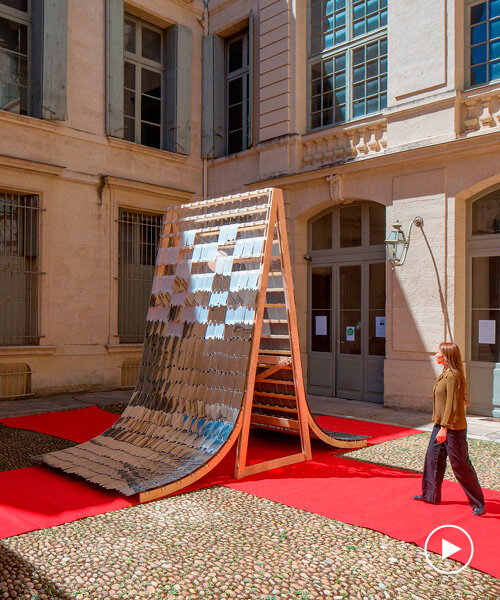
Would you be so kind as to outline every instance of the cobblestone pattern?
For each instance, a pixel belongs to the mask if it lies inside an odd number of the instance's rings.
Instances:
[[[128,404],[124,403],[126,404],[110,404],[103,406],[101,406],[102,409],[108,412],[116,413],[121,415],[127,406]]]
[[[31,456],[36,456],[45,453],[67,448],[76,444],[70,441],[32,431],[11,428],[0,424],[0,472],[32,466],[37,463],[31,460]]]
[[[401,438],[350,452],[345,455],[347,458],[409,470],[421,473],[423,468],[424,458],[430,436],[428,432],[421,434]],[[482,487],[496,490],[500,490],[500,443],[472,439],[468,439],[469,455],[478,475],[479,480]],[[445,479],[456,481],[448,461]]]
[[[173,497],[4,540],[0,545],[0,598],[80,600],[131,599],[172,599],[304,600],[308,599],[363,600],[497,600],[500,595],[500,582],[486,574],[468,567],[458,575],[437,576],[425,562],[422,549],[370,530],[352,526],[223,487],[216,487]]]

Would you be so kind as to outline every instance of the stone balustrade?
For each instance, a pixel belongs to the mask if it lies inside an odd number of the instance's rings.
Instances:
[[[387,146],[387,119],[378,120],[347,127],[337,127],[310,134],[303,137],[303,164],[305,168],[347,161],[355,158],[383,153]]]
[[[474,93],[469,93],[468,97],[464,97],[462,103],[462,133],[468,134],[480,131],[489,131],[495,128],[500,128],[500,89],[495,90],[490,90],[482,94]]]

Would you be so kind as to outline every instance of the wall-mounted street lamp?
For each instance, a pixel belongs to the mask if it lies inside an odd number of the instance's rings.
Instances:
[[[389,234],[385,241],[387,258],[391,265],[393,272],[396,266],[400,266],[404,264],[410,242],[410,235],[413,224],[420,228],[423,227],[423,217],[415,217],[409,227],[407,237],[402,230],[402,224],[397,220],[393,225],[393,229]]]

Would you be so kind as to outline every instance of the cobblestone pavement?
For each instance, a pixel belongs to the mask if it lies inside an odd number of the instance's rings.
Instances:
[[[428,432],[390,441],[347,453],[345,457],[359,460],[418,472],[422,472],[424,459],[430,435]],[[481,485],[486,488],[500,490],[500,443],[473,439],[468,439],[469,455],[478,475]],[[456,480],[448,462],[445,478],[456,482]]]
[[[326,599],[341,600],[499,600],[500,581],[475,569],[466,568],[458,575],[437,575],[426,562],[421,548],[370,530],[346,524],[223,487],[213,487],[31,533],[0,541],[0,598],[68,600],[147,599],[185,600],[189,599],[286,600]],[[348,453],[347,457],[420,471],[429,434],[420,434]],[[2,449],[8,439],[10,468],[16,468],[17,461],[24,466],[28,456],[55,448],[52,444],[73,444],[50,436],[2,427]],[[499,444],[471,439],[471,456],[483,485],[499,489],[498,466]]]
[[[449,575],[437,576],[425,562],[422,549],[370,530],[352,526],[223,487],[217,487],[177,496],[5,540],[0,544],[0,583],[4,598],[45,598],[71,600],[119,598],[249,600],[364,599],[431,600],[499,600],[500,581],[473,569],[466,569],[458,576]]]
[[[0,472],[15,469],[29,467],[35,464],[31,457],[40,455],[45,453],[59,450],[76,445],[74,442],[35,432],[7,427],[0,424]]]

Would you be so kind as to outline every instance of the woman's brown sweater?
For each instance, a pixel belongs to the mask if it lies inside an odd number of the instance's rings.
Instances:
[[[438,378],[434,387],[434,395],[433,414],[432,419],[434,423],[450,429],[457,430],[465,429],[467,427],[466,418],[466,406],[464,401],[459,399],[458,392],[458,381],[453,372],[448,370],[443,372]]]

